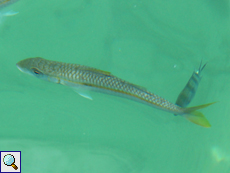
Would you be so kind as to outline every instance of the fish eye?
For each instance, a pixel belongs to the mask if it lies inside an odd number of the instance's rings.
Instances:
[[[35,75],[39,75],[43,73],[41,72],[37,69],[36,68],[32,68],[32,70]]]

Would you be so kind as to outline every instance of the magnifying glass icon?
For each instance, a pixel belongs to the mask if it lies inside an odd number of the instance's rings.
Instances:
[[[4,164],[8,166],[12,166],[16,171],[18,168],[15,164],[15,159],[13,155],[9,154],[8,154],[4,156],[3,160]]]

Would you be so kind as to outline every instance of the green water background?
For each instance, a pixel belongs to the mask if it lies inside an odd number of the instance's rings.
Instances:
[[[6,8],[19,12],[18,15],[8,17],[0,24],[0,55],[1,79],[0,94],[1,118],[0,125],[1,131],[0,150],[22,151],[22,173],[59,172],[96,173],[188,173],[230,173],[230,128],[229,124],[230,62],[230,13],[228,0],[185,0],[165,1],[159,0],[147,1],[131,0],[127,1],[119,0],[106,1],[80,0],[58,1],[54,0],[44,1],[21,0]],[[201,59],[208,63],[203,72],[203,77],[196,95],[190,106],[198,105],[215,101],[220,101],[202,111],[213,126],[209,129],[200,127],[191,123],[180,117],[125,99],[99,93],[92,93],[93,101],[81,97],[70,88],[40,80],[20,72],[16,67],[16,63],[25,58],[38,56],[51,60],[82,64],[108,71],[121,78],[145,87],[151,91],[173,102],[185,85],[195,69],[199,67]]]

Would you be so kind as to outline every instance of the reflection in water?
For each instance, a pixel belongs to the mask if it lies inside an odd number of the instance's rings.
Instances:
[[[226,161],[224,162],[229,162],[230,160],[228,159],[230,159],[228,154],[223,151],[220,147],[214,146],[213,146],[211,151],[212,153],[213,159],[218,163],[222,162]]]
[[[212,166],[211,166],[209,171],[207,172],[230,172],[230,157],[229,153],[228,153],[222,148],[218,146],[213,146],[211,149],[211,154],[213,161]]]

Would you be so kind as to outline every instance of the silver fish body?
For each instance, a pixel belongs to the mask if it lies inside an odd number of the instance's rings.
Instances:
[[[72,64],[46,60],[42,58],[32,58],[21,61],[17,65],[20,70],[30,74],[44,80],[47,80],[53,82],[58,83],[76,88],[83,87],[89,90],[98,90],[106,93],[117,94],[121,96],[131,98],[135,100],[143,103],[143,102],[154,107],[165,110],[169,112],[175,113],[182,114],[184,110],[178,106],[155,94],[150,92],[143,88],[139,86],[130,83],[115,76],[108,72],[89,67],[76,64]]]

